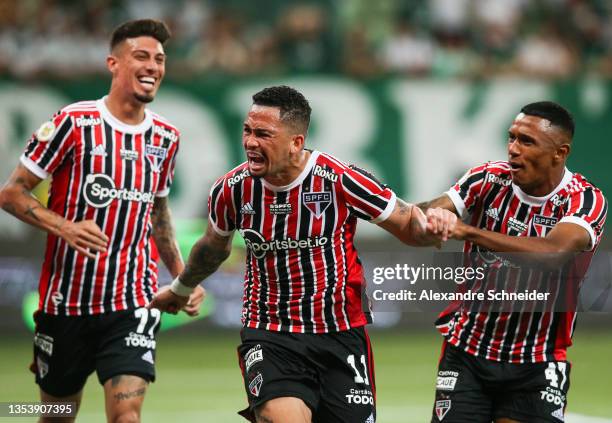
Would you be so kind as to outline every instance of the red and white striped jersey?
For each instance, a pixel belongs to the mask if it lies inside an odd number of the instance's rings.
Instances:
[[[520,280],[524,283],[525,275],[543,282],[552,280],[579,281],[583,278],[593,252],[600,242],[607,212],[607,202],[601,191],[579,174],[574,174],[566,169],[561,182],[551,193],[543,197],[535,197],[528,195],[512,182],[510,164],[501,161],[488,163],[471,169],[446,193],[455,205],[457,212],[473,226],[513,236],[545,237],[557,223],[572,223],[580,226],[588,232],[591,241],[582,266],[568,266],[553,272],[528,273],[524,275],[511,271],[504,273],[492,273],[488,276],[499,283],[500,274],[505,286],[512,286]],[[439,329],[449,342],[471,354],[495,361],[516,363],[566,360],[566,348],[571,345],[576,316],[575,311],[561,312],[473,312],[459,311],[454,304],[441,313],[437,323]],[[482,248],[467,241],[464,247],[464,253],[487,253]],[[560,300],[563,293],[553,292]]]
[[[376,224],[384,221],[391,214],[396,202],[395,194],[366,172],[343,163],[328,154],[313,151],[303,171],[291,184],[281,187],[271,185],[265,179],[251,177],[246,162],[224,175],[212,187],[209,198],[209,223],[219,234],[226,236],[236,229],[240,232],[247,246],[242,318],[245,327],[287,332],[320,333],[343,331],[369,323],[369,303],[366,295],[363,269],[353,242],[358,217]]]
[[[49,314],[72,315],[88,315],[145,306],[157,289],[156,250],[152,241],[151,213],[155,197],[167,196],[172,182],[179,137],[177,129],[162,118],[146,109],[144,121],[137,125],[128,125],[120,121],[109,112],[104,99],[74,103],[60,110],[51,120],[42,125],[29,141],[21,160],[22,164],[40,178],[52,176],[47,207],[71,221],[94,220],[109,238],[108,250],[91,259],[79,254],[62,239],[53,235],[48,236],[39,289],[39,309]]]

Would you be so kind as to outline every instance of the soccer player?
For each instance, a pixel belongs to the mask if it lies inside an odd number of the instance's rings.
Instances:
[[[29,141],[18,165],[0,192],[0,204],[3,209],[24,221],[49,233],[39,287],[39,308],[35,315],[34,361],[33,366],[42,401],[73,401],[79,406],[86,378],[95,370],[104,389],[108,421],[135,422],[140,420],[140,413],[148,383],[154,380],[155,337],[160,319],[159,311],[145,308],[157,289],[157,257],[161,257],[171,274],[178,275],[184,266],[174,238],[167,198],[172,181],[179,138],[178,130],[164,119],[145,108],[154,98],[164,76],[166,56],[163,45],[170,35],[165,23],[152,20],[137,20],[121,24],[112,34],[107,65],[112,77],[110,93],[99,100],[74,103],[62,109],[39,128]],[[52,176],[47,209],[31,195],[32,189],[48,176]],[[204,291],[199,287],[189,299],[184,310],[191,315],[197,315]]]
[[[309,104],[302,94],[287,86],[265,88],[256,94],[243,126],[243,145],[248,160],[220,178],[212,187],[209,198],[209,223],[206,233],[192,248],[186,268],[172,284],[171,290],[157,295],[150,307],[181,307],[197,284],[216,270],[229,254],[232,234],[237,229],[245,240],[248,252],[244,288],[241,341],[238,351],[250,408],[240,413],[251,421],[280,423],[325,422],[374,422],[376,417],[374,372],[372,352],[365,326],[370,319],[365,287],[364,273],[353,242],[358,218],[375,223],[410,245],[428,245],[445,240],[455,216],[446,210],[427,210],[427,216],[418,209],[397,199],[393,191],[359,168],[347,165],[327,153],[304,149],[311,111]]]
[[[488,163],[471,168],[445,195],[419,206],[424,207],[442,207],[455,213],[470,223],[457,222],[452,237],[465,241],[464,252],[487,256],[491,252],[531,253],[562,262],[548,253],[563,254],[584,252],[588,259],[600,243],[608,205],[601,191],[580,174],[572,172],[565,167],[574,134],[574,122],[570,113],[558,104],[546,101],[525,105],[514,120],[508,132],[508,160]],[[566,350],[570,345],[576,317],[575,311],[539,312],[535,311],[513,312],[469,312],[451,306],[441,313],[436,325],[445,338],[439,368],[432,422],[461,423],[563,422],[569,382],[570,366],[566,358]],[[516,271],[495,268],[497,280],[504,277],[517,277]],[[568,268],[559,265],[562,284],[573,280]],[[542,270],[541,276],[552,276],[551,270]],[[521,277],[523,282],[532,273],[526,271]]]

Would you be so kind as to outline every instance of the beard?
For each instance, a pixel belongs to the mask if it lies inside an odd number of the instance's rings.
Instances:
[[[143,103],[149,103],[153,101],[154,100],[154,96],[152,95],[141,94],[135,93],[134,96],[137,100]]]

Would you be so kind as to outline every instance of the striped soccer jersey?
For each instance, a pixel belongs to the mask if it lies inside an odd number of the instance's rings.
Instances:
[[[209,200],[209,223],[220,235],[227,236],[236,229],[240,232],[247,246],[247,252],[242,315],[242,320],[245,327],[287,332],[320,333],[343,331],[369,323],[369,304],[366,296],[363,269],[353,242],[358,217],[376,224],[383,221],[391,214],[396,202],[395,194],[366,172],[347,165],[327,154],[313,151],[303,171],[291,184],[281,187],[271,185],[265,179],[252,177],[249,172],[247,163],[243,163],[218,180],[211,189]]]
[[[584,269],[578,272],[570,266],[555,272],[540,272],[537,277],[542,283],[547,278],[560,278],[564,281],[582,279],[591,256],[601,240],[607,209],[607,202],[601,191],[590,183],[581,174],[574,174],[566,169],[561,182],[550,194],[543,197],[535,197],[528,195],[512,182],[510,165],[506,162],[492,162],[470,169],[447,193],[461,216],[469,219],[470,224],[477,227],[513,236],[545,237],[556,224],[566,222],[579,225],[587,231],[591,240]],[[516,363],[554,361],[566,360],[566,349],[570,346],[576,318],[575,311],[542,312],[538,311],[511,312],[474,312],[458,311],[454,304],[440,314],[437,327],[450,343],[474,355],[495,361]],[[502,281],[510,287],[522,279],[516,273],[509,271],[503,274]],[[464,248],[465,253],[487,253],[484,249],[466,241]],[[488,279],[499,284],[500,274],[490,273]],[[559,299],[568,294],[554,293]]]
[[[39,283],[39,309],[46,313],[60,315],[89,315],[140,307],[147,304],[157,289],[157,252],[151,238],[152,234],[151,213],[155,197],[167,196],[171,185],[179,138],[177,129],[159,116],[147,110],[143,122],[137,125],[128,125],[115,118],[107,108],[104,99],[74,103],[60,110],[51,120],[42,125],[29,141],[21,160],[22,164],[40,178],[52,176],[47,207],[70,221],[93,220],[109,238],[108,250],[91,259],[79,254],[62,239],[48,234],[45,256]]]

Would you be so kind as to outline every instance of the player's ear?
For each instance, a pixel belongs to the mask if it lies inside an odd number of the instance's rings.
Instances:
[[[292,137],[292,141],[291,146],[292,153],[297,153],[304,149],[305,138],[303,134],[297,134]]]
[[[560,161],[566,161],[569,154],[571,150],[571,148],[570,144],[565,143],[567,144],[563,144],[556,149],[554,159]]]
[[[117,58],[113,55],[111,54],[107,56],[106,61],[107,67],[111,73],[112,74],[114,74],[116,70],[118,62]]]

